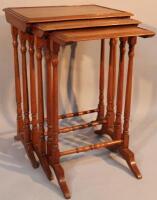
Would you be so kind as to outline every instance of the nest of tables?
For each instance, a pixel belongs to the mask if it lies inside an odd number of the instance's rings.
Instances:
[[[50,166],[52,167],[56,176],[61,189],[66,199],[71,197],[64,175],[64,171],[60,162],[60,157],[66,155],[104,148],[117,152],[125,159],[136,178],[140,179],[142,176],[135,161],[134,154],[129,147],[129,124],[131,104],[133,66],[134,50],[138,37],[148,38],[153,36],[154,32],[140,27],[140,21],[132,18],[133,14],[127,12],[95,5],[84,5],[80,6],[63,6],[8,8],[4,9],[7,21],[11,24],[11,29],[13,41],[15,81],[15,88],[17,108],[17,135],[15,139],[20,140],[23,144],[34,169],[38,167],[40,163],[48,179],[52,181],[53,177]],[[99,96],[97,108],[89,110],[59,115],[58,108],[58,65],[59,61],[58,56],[60,48],[65,45],[88,40],[101,40],[100,57],[99,90]],[[111,140],[63,151],[60,151],[58,140],[59,134],[67,133],[73,131],[90,127],[95,127],[101,125],[100,129],[94,132],[100,136],[105,134],[109,136]],[[70,127],[59,127],[59,120],[93,113],[96,112],[97,116],[95,120],[84,124],[77,125]],[[105,67],[105,40],[110,39],[109,46],[110,50],[109,57],[109,66],[108,73]],[[124,88],[126,47],[128,43],[128,64],[125,91]],[[43,69],[42,60],[44,59],[46,63],[46,97],[43,85]],[[108,76],[108,84],[104,85],[104,76],[105,72]],[[107,89],[107,102],[104,102],[104,90]],[[21,52],[21,63],[19,63],[19,57],[20,55],[19,48]],[[44,99],[46,99],[46,111],[44,108]],[[117,51],[119,48],[119,60],[117,57]],[[29,53],[29,60],[27,60],[27,49]],[[120,47],[117,48],[118,42]],[[30,82],[28,85],[28,78]]]

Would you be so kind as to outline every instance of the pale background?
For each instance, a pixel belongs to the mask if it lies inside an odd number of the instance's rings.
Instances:
[[[141,199],[145,200],[149,199],[154,200],[157,198],[157,191],[156,187],[157,183],[157,131],[157,54],[157,37],[150,39],[140,39],[136,51],[136,58],[134,74],[133,96],[131,122],[131,146],[136,154],[136,158],[143,175],[143,179],[139,181],[135,179],[127,169],[127,165],[118,157],[105,151],[91,152],[83,156],[75,156],[77,159],[67,160],[65,159],[63,163],[66,173],[67,180],[72,194],[72,199],[77,200],[97,199],[118,200]],[[84,1],[72,1],[29,0],[25,1],[21,0],[1,0],[0,3],[0,88],[0,199],[6,200],[17,199],[27,199],[31,200],[50,199],[63,199],[61,192],[56,181],[53,183],[48,182],[41,168],[34,170],[27,159],[24,155],[25,153],[21,145],[13,140],[13,136],[16,131],[16,117],[15,113],[16,109],[14,91],[14,83],[10,29],[9,24],[7,24],[2,10],[4,7],[21,6],[58,5],[91,4],[98,4],[128,11],[134,13],[136,18],[140,20],[151,29],[156,31],[157,25],[157,2],[154,0],[145,1],[147,0],[120,0],[92,1],[88,0]],[[67,111],[76,110],[80,110],[94,108],[97,104],[98,73],[100,42],[96,41],[79,43],[76,49],[75,61],[69,60],[70,56],[70,47],[66,48],[62,53],[63,57],[61,60],[62,71],[61,78],[62,82],[61,87],[61,111],[65,112],[65,107]],[[80,139],[87,138],[92,130],[90,129],[78,133]],[[65,145],[71,140],[75,146],[78,140],[69,137],[69,140],[65,140]],[[93,134],[91,141],[96,140]]]

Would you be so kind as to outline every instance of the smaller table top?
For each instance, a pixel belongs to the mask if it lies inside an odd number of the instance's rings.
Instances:
[[[51,36],[58,42],[62,44],[75,42],[88,40],[92,40],[105,39],[111,38],[130,37],[134,36],[145,37],[151,37],[155,35],[155,33],[146,29],[134,26],[119,26],[115,27],[110,27],[104,28],[106,27],[100,28],[94,28],[78,29],[72,30],[56,31],[52,32]]]
[[[81,28],[98,27],[116,26],[123,25],[136,25],[136,26],[140,24],[141,22],[137,20],[129,18],[110,18],[108,19],[97,19],[75,20],[66,21],[54,22],[42,23],[38,23],[34,25],[34,32],[35,30],[37,34],[38,33],[39,36],[41,36],[46,32],[58,30],[75,29]]]
[[[114,9],[104,7],[96,5],[76,5],[74,6],[54,6],[34,7],[25,7],[5,8],[4,10],[5,12],[10,14],[24,22],[28,23],[47,22],[67,20],[86,19],[104,18],[119,17],[128,17],[133,15],[131,13]]]

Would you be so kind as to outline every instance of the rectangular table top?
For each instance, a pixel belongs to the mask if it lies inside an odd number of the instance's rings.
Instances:
[[[46,32],[48,32],[58,30],[75,29],[81,28],[98,27],[116,26],[123,25],[136,25],[136,26],[140,24],[141,22],[137,20],[128,18],[111,18],[107,19],[97,19],[75,20],[55,22],[42,23],[38,23],[34,25],[34,31],[36,31],[40,37]]]
[[[60,31],[56,31],[52,32],[51,36],[58,42],[62,44],[76,42],[80,41],[93,40],[103,39],[112,38],[129,37],[133,36],[146,37],[151,37],[155,35],[155,33],[149,30],[142,28],[134,26],[116,26],[116,27],[90,28],[82,29],[68,30]]]
[[[77,5],[73,6],[54,6],[34,7],[23,7],[9,8],[5,8],[4,10],[7,16],[8,13],[16,18],[27,23],[47,22],[67,20],[86,19],[106,18],[119,17],[129,17],[133,15],[132,13],[127,12],[109,8],[96,5]]]

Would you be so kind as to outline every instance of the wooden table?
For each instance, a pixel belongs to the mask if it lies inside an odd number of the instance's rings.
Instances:
[[[34,168],[38,167],[40,163],[49,181],[53,179],[52,173],[50,166],[52,167],[65,198],[71,197],[64,175],[64,171],[60,162],[60,157],[75,153],[83,152],[96,149],[105,148],[118,152],[126,161],[134,174],[139,180],[142,176],[136,164],[133,152],[129,148],[129,122],[131,106],[132,81],[133,69],[133,62],[135,45],[137,41],[137,37],[142,37],[144,38],[154,36],[153,32],[139,27],[140,21],[131,18],[132,14],[127,12],[94,5],[87,5],[85,6],[62,6],[19,8],[8,8],[4,9],[7,21],[11,24],[12,35],[13,39],[14,57],[15,84],[17,108],[17,134],[16,139],[21,140],[26,150],[26,152]],[[58,56],[60,47],[65,45],[88,40],[101,40],[99,94],[98,106],[94,109],[61,115],[58,114]],[[100,135],[106,134],[110,136],[110,140],[99,143],[64,151],[59,150],[58,140],[59,134],[61,134],[80,129],[102,125],[100,130],[94,132]],[[97,118],[91,122],[70,127],[59,127],[59,120],[88,114],[97,112]],[[105,39],[110,39],[109,71],[107,72],[104,62],[106,58],[105,49]],[[128,42],[128,63],[126,89],[124,93],[124,72],[126,69],[125,62],[126,46]],[[44,96],[43,77],[43,70],[42,61],[44,58],[46,62],[46,97]],[[117,59],[117,46],[119,42],[120,53],[117,85],[116,83]],[[18,41],[20,41],[20,46],[22,61],[20,65],[19,62]],[[26,55],[27,49],[28,42],[29,60],[29,75],[28,71]],[[104,73],[108,73],[108,85],[104,85]],[[107,87],[107,100],[105,109],[104,96],[104,91]],[[46,112],[44,109],[44,102],[46,99]],[[35,66],[35,60],[34,53],[36,57],[37,66]],[[35,157],[35,153],[39,160],[39,163]],[[30,88],[28,82],[29,76]],[[43,56],[43,48],[45,53]],[[125,103],[123,100],[125,95]],[[124,122],[122,117],[124,114]],[[115,102],[116,97],[116,106]]]

